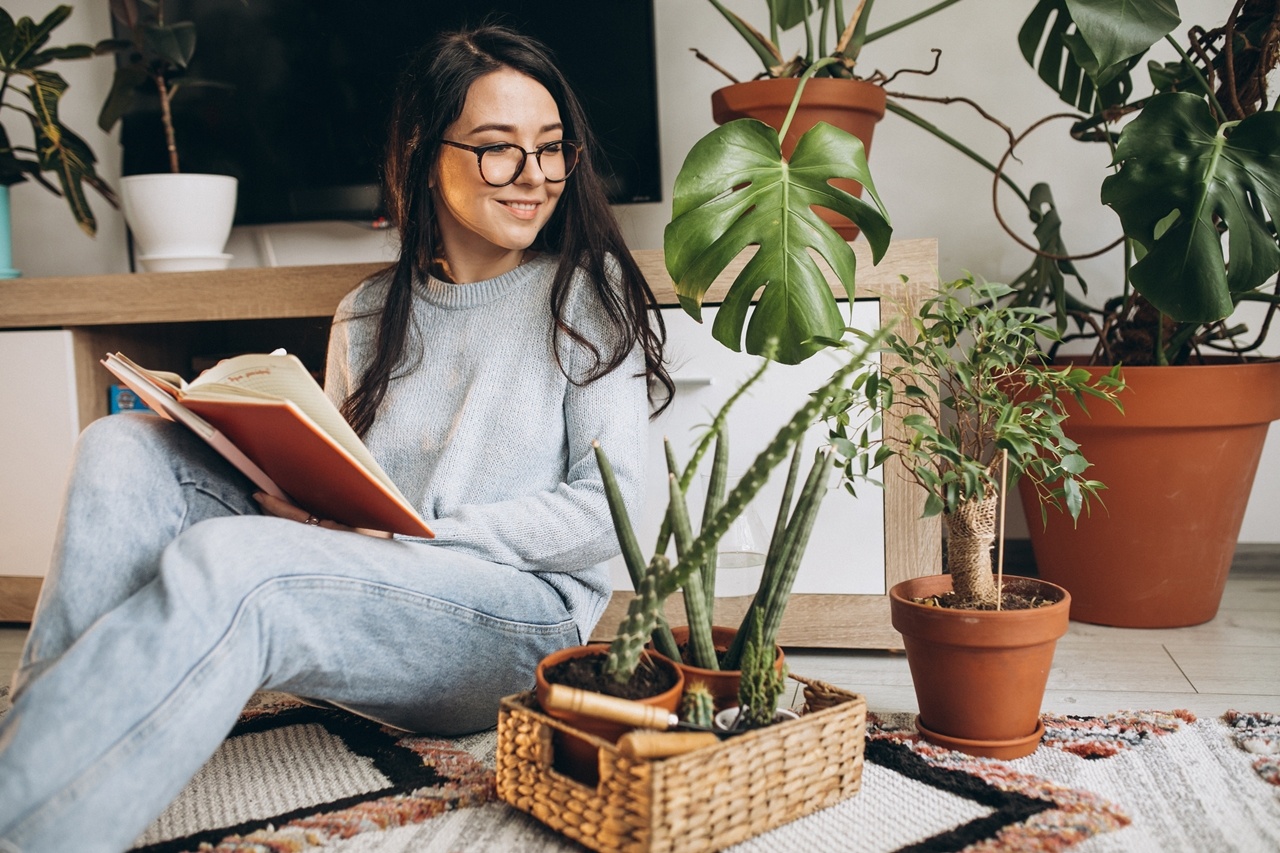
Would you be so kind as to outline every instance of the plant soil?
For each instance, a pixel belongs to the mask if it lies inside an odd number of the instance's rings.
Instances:
[[[992,604],[967,601],[953,591],[942,595],[911,599],[916,603],[924,605],[949,609],[993,611],[998,609]],[[1005,590],[1002,595],[1002,610],[1013,610],[1032,609],[1054,604],[1057,600],[1036,596],[1028,596]]]
[[[635,700],[645,699],[662,693],[672,688],[676,682],[675,674],[662,667],[657,666],[642,656],[640,665],[629,681],[619,682],[604,670],[606,655],[594,655],[566,660],[547,668],[543,673],[547,681],[599,693]]]

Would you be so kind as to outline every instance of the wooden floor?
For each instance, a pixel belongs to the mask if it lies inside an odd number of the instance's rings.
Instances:
[[[1043,706],[1046,712],[1095,715],[1120,710],[1155,709],[1159,710],[1188,709],[1199,716],[1217,716],[1229,709],[1280,712],[1280,551],[1271,546],[1241,546],[1229,579],[1218,616],[1208,624],[1180,629],[1117,629],[1072,622],[1068,634],[1059,642]],[[792,670],[865,695],[870,711],[917,711],[906,658],[900,653],[866,651],[850,652],[786,649],[787,661]],[[5,683],[18,660],[26,629],[24,625],[0,624],[0,683]]]

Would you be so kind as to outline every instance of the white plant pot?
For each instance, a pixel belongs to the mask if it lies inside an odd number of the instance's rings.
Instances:
[[[167,173],[128,176],[121,179],[121,197],[124,216],[134,236],[139,261],[146,271],[178,271],[226,268],[232,256],[223,253],[234,218],[238,180],[231,176],[202,174]]]

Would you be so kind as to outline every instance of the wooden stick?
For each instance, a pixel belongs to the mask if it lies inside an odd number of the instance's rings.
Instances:
[[[1007,501],[1007,485],[1006,480],[1008,451],[1004,448],[1002,455],[1000,491],[1000,509],[998,539],[999,544],[997,556],[997,610],[1002,610],[1003,588],[1003,561],[1005,549],[1005,512]]]

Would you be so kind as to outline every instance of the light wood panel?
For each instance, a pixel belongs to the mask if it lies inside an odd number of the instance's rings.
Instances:
[[[29,622],[34,611],[43,579],[39,577],[13,576],[0,576],[0,622]],[[0,680],[4,674],[0,672]]]

